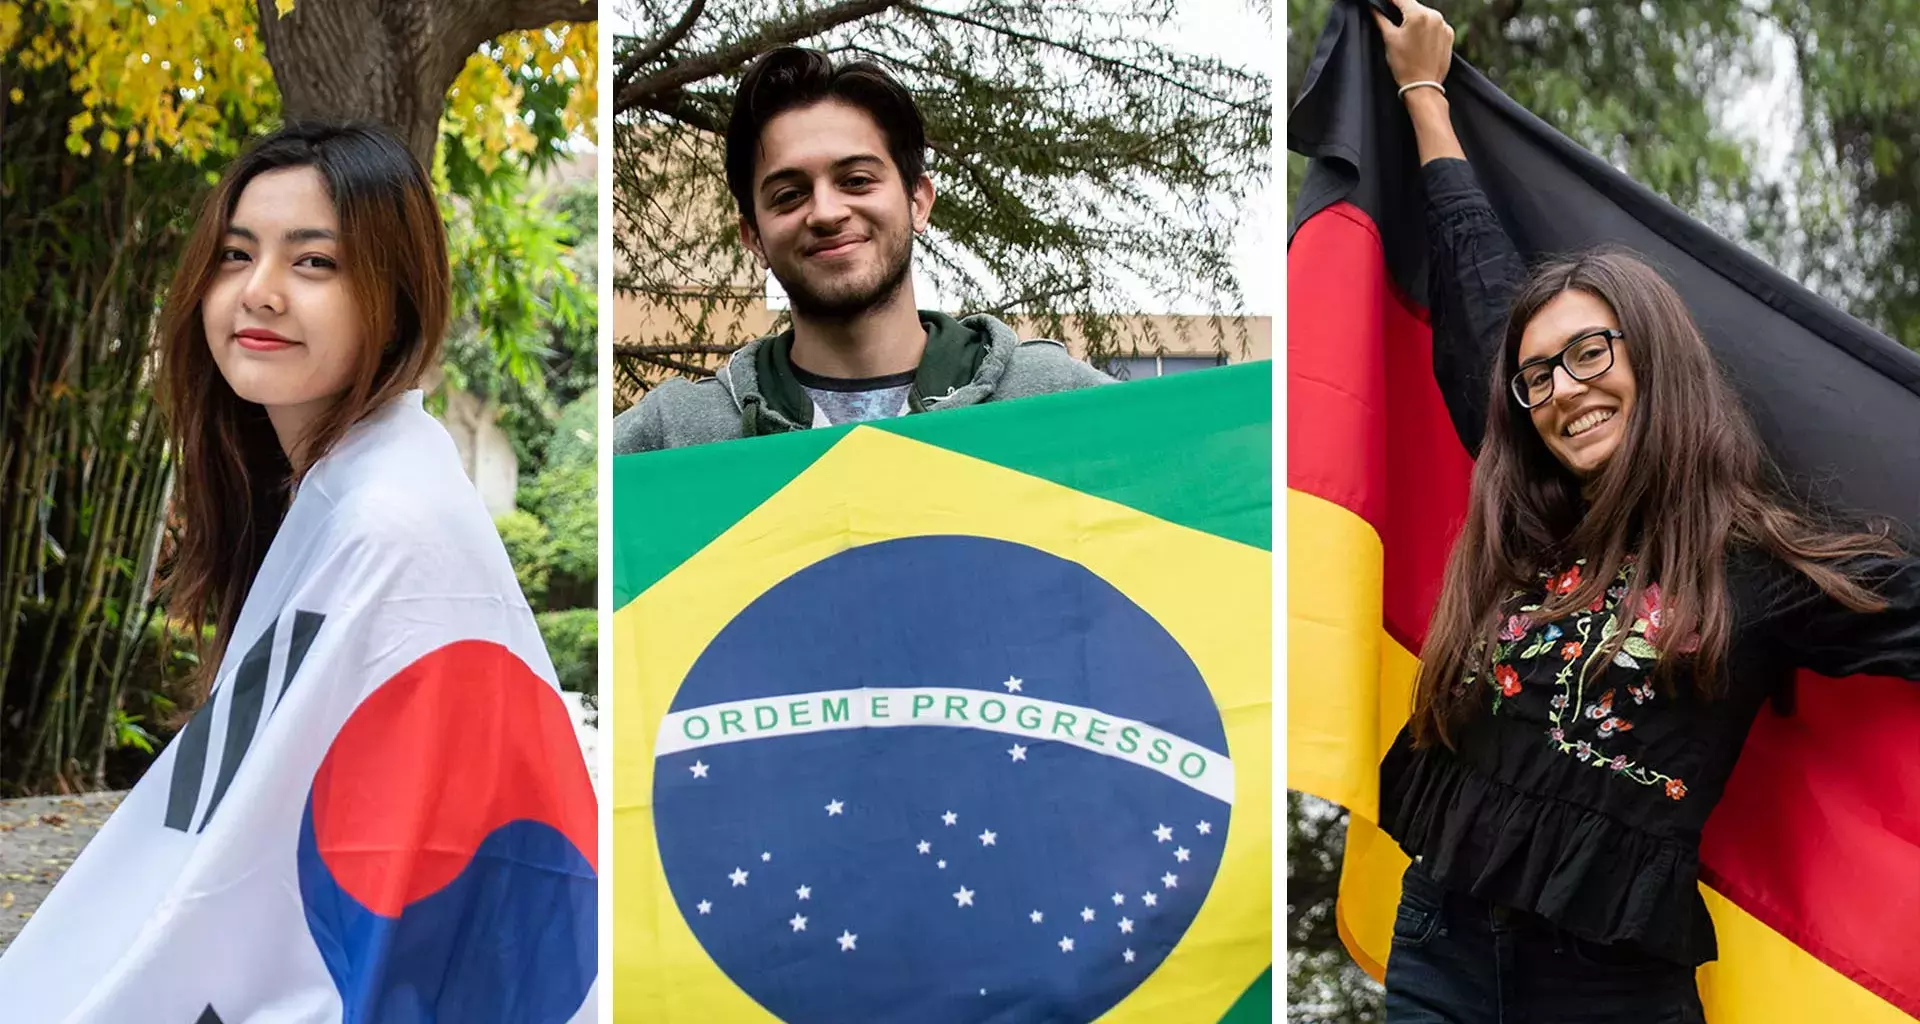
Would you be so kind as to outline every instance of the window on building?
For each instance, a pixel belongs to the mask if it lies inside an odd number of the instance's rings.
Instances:
[[[1119,380],[1135,380],[1166,376],[1202,369],[1227,365],[1227,356],[1216,353],[1201,355],[1152,355],[1116,358],[1110,361],[1107,368],[1109,374]]]

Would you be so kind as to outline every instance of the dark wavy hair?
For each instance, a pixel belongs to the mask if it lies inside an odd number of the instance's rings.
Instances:
[[[353,423],[415,385],[437,359],[448,324],[451,296],[446,234],[427,174],[400,141],[384,127],[366,122],[292,122],[255,142],[229,166],[202,206],[166,298],[160,321],[158,381],[177,471],[173,506],[179,522],[178,542],[164,573],[170,609],[198,638],[209,621],[216,627],[210,644],[202,646],[196,696],[204,697],[257,571],[287,509],[292,484],[307,467],[290,465],[262,406],[238,397],[213,361],[200,307],[214,277],[231,217],[245,187],[261,173],[307,166],[317,170],[339,217],[341,270],[358,304],[365,343],[346,394],[316,421],[303,439],[307,465],[319,460]]]
[[[726,133],[725,167],[728,186],[746,223],[757,227],[753,205],[754,173],[763,129],[773,118],[788,111],[832,100],[850,104],[872,116],[886,139],[890,158],[899,170],[904,187],[910,190],[926,172],[926,140],[924,123],[910,93],[879,64],[864,59],[837,65],[824,52],[798,47],[781,47],[768,52],[751,65],[737,89]]]
[[[1637,608],[1648,583],[1659,582],[1663,612],[1654,678],[1671,692],[1679,662],[1691,663],[1698,693],[1710,699],[1724,693],[1723,669],[1732,629],[1725,565],[1730,544],[1768,551],[1848,608],[1870,612],[1885,604],[1833,562],[1857,555],[1900,553],[1886,528],[1842,530],[1792,502],[1734,389],[1726,382],[1678,292],[1642,258],[1622,250],[1597,250],[1546,264],[1534,272],[1515,297],[1489,388],[1484,440],[1474,466],[1466,520],[1451,554],[1423,650],[1411,725],[1416,744],[1452,744],[1453,728],[1478,704],[1460,679],[1488,674],[1502,600],[1543,571],[1586,557],[1589,570],[1572,592],[1549,598],[1538,617],[1556,619],[1598,600],[1630,555],[1640,567],[1618,608]],[[1620,445],[1598,474],[1583,482],[1557,461],[1508,387],[1525,327],[1548,302],[1568,291],[1583,291],[1607,303],[1619,322],[1636,380],[1637,396]],[[1607,643],[1617,647],[1629,632],[1621,628]],[[1696,636],[1698,649],[1678,650]]]

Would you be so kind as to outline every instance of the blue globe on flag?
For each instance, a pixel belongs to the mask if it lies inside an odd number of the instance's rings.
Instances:
[[[920,536],[850,548],[793,574],[751,602],[702,652],[677,692],[659,732],[653,806],[662,866],[679,910],[708,954],[742,991],[790,1024],[898,1021],[1091,1021],[1119,1003],[1152,973],[1186,933],[1213,883],[1229,828],[1234,774],[1220,717],[1201,673],[1166,629],[1117,589],[1080,565],[1026,545],[969,536]]]

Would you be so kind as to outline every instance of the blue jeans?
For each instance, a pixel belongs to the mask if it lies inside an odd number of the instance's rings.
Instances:
[[[1651,956],[1630,945],[1605,945],[1573,937],[1536,914],[1508,909],[1438,885],[1416,862],[1405,874],[1385,980],[1387,1024],[1705,1024],[1693,969]]]

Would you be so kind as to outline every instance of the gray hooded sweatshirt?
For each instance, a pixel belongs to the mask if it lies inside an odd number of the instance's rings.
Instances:
[[[617,455],[806,429],[812,425],[811,403],[792,374],[789,357],[793,336],[790,331],[754,341],[736,351],[713,377],[695,382],[674,378],[657,386],[639,403],[614,419],[613,447]],[[908,397],[909,412],[934,411],[1112,383],[1111,378],[1074,358],[1059,341],[1022,341],[1001,321],[984,313],[957,320],[936,312],[920,311],[928,344]]]

